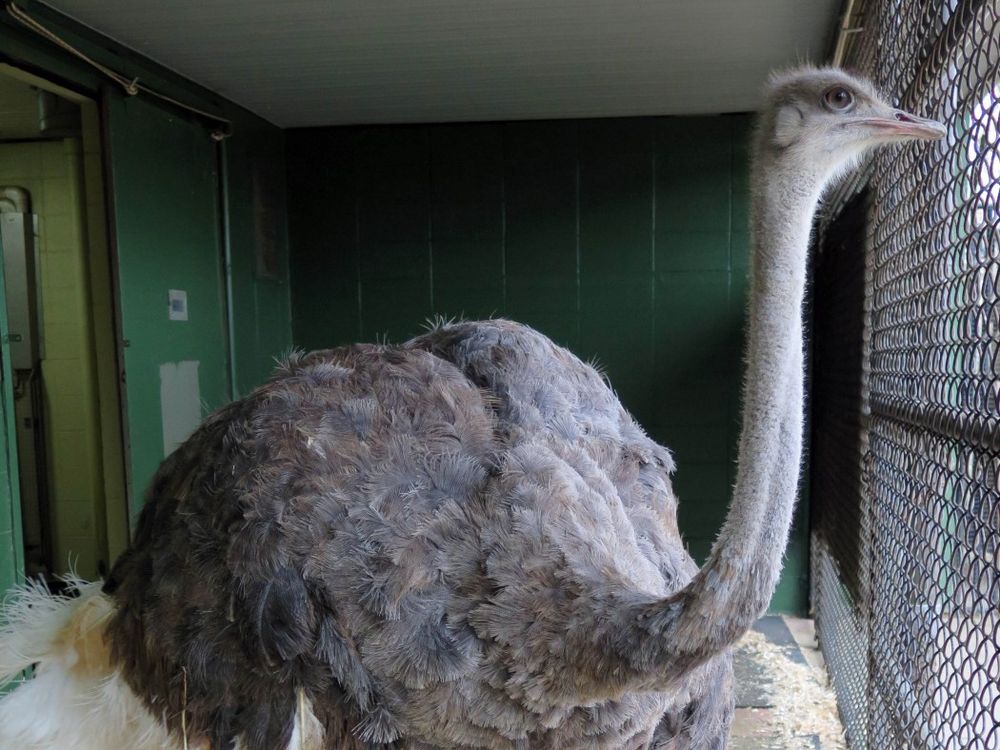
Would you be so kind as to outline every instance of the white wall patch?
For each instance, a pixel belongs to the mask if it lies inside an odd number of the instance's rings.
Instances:
[[[187,321],[188,317],[187,296],[186,291],[172,289],[168,291],[168,314],[169,320],[178,321]]]
[[[199,361],[163,362],[160,366],[160,392],[164,455],[169,455],[194,432],[202,421],[200,391],[198,375]]]

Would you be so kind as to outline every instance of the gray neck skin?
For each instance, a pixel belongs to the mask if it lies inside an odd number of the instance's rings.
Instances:
[[[710,557],[693,581],[674,600],[681,608],[665,631],[680,655],[698,661],[723,649],[740,637],[765,610],[777,583],[795,503],[800,472],[803,417],[803,342],[802,313],[809,242],[813,216],[824,183],[823,175],[788,167],[782,160],[797,161],[791,154],[765,153],[754,164],[752,224],[754,242],[751,269],[751,303],[738,472],[731,508]]]
[[[818,199],[829,173],[813,166],[807,171],[795,165],[811,163],[807,153],[790,149],[778,151],[762,138],[754,158],[753,218],[752,296],[738,476],[731,509],[708,561],[685,588],[669,597],[611,586],[568,601],[560,617],[543,617],[531,624],[536,636],[526,640],[524,651],[531,656],[514,682],[533,687],[541,710],[553,704],[576,705],[620,697],[629,692],[689,690],[707,675],[708,660],[722,652],[751,627],[767,605],[778,578],[797,491],[802,444],[803,400],[802,306],[811,223]],[[500,629],[509,613],[501,612],[499,624],[489,621],[486,625]]]
[[[729,513],[708,560],[687,587],[665,601],[648,602],[627,608],[631,622],[617,621],[622,630],[620,658],[629,665],[630,687],[669,687],[740,638],[766,609],[779,575],[796,498],[802,448],[803,404],[803,343],[802,310],[812,217],[829,173],[801,169],[799,155],[762,144],[755,154],[752,217],[753,245],[746,376],[737,480]]]

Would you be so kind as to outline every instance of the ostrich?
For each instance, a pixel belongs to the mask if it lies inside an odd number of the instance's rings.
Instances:
[[[731,509],[706,564],[698,570],[678,534],[670,453],[647,437],[595,370],[530,328],[503,320],[444,324],[400,346],[364,344],[292,357],[263,388],[215,413],[163,463],[151,484],[134,540],[102,585],[78,582],[79,597],[61,599],[29,587],[12,601],[0,640],[0,674],[10,676],[35,663],[38,673],[0,703],[0,746],[26,749],[173,748],[272,750],[279,748],[615,748],[708,749],[726,747],[733,705],[730,647],[765,609],[779,572],[799,477],[803,403],[801,310],[812,216],[825,185],[873,145],[943,136],[942,125],[891,108],[865,82],[834,69],[808,69],[773,76],[754,142],[752,293],[739,467]]]

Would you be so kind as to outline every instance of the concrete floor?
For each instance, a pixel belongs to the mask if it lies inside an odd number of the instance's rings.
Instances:
[[[740,647],[736,652],[737,704],[729,750],[840,750],[846,746],[836,736],[839,729],[831,694],[825,687],[827,679],[822,657],[817,644],[813,622],[807,619],[768,617],[761,620],[755,628],[759,643],[766,639],[768,649]],[[807,706],[795,707],[795,728],[789,729],[788,695],[781,695],[782,682],[788,680],[789,669],[793,669],[800,678],[815,678],[815,689],[822,699],[824,692],[829,700],[826,710],[816,711]],[[815,726],[810,724],[815,713]],[[831,730],[831,718],[835,729]]]

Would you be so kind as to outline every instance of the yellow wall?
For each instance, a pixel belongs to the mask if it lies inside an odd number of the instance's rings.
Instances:
[[[22,186],[31,192],[33,211],[39,215],[44,356],[42,364],[46,437],[48,450],[50,522],[52,530],[54,572],[66,572],[71,560],[80,575],[91,578],[97,574],[99,561],[108,562],[101,427],[88,269],[87,224],[84,217],[83,152],[79,138],[63,140],[0,145],[0,184]]]

